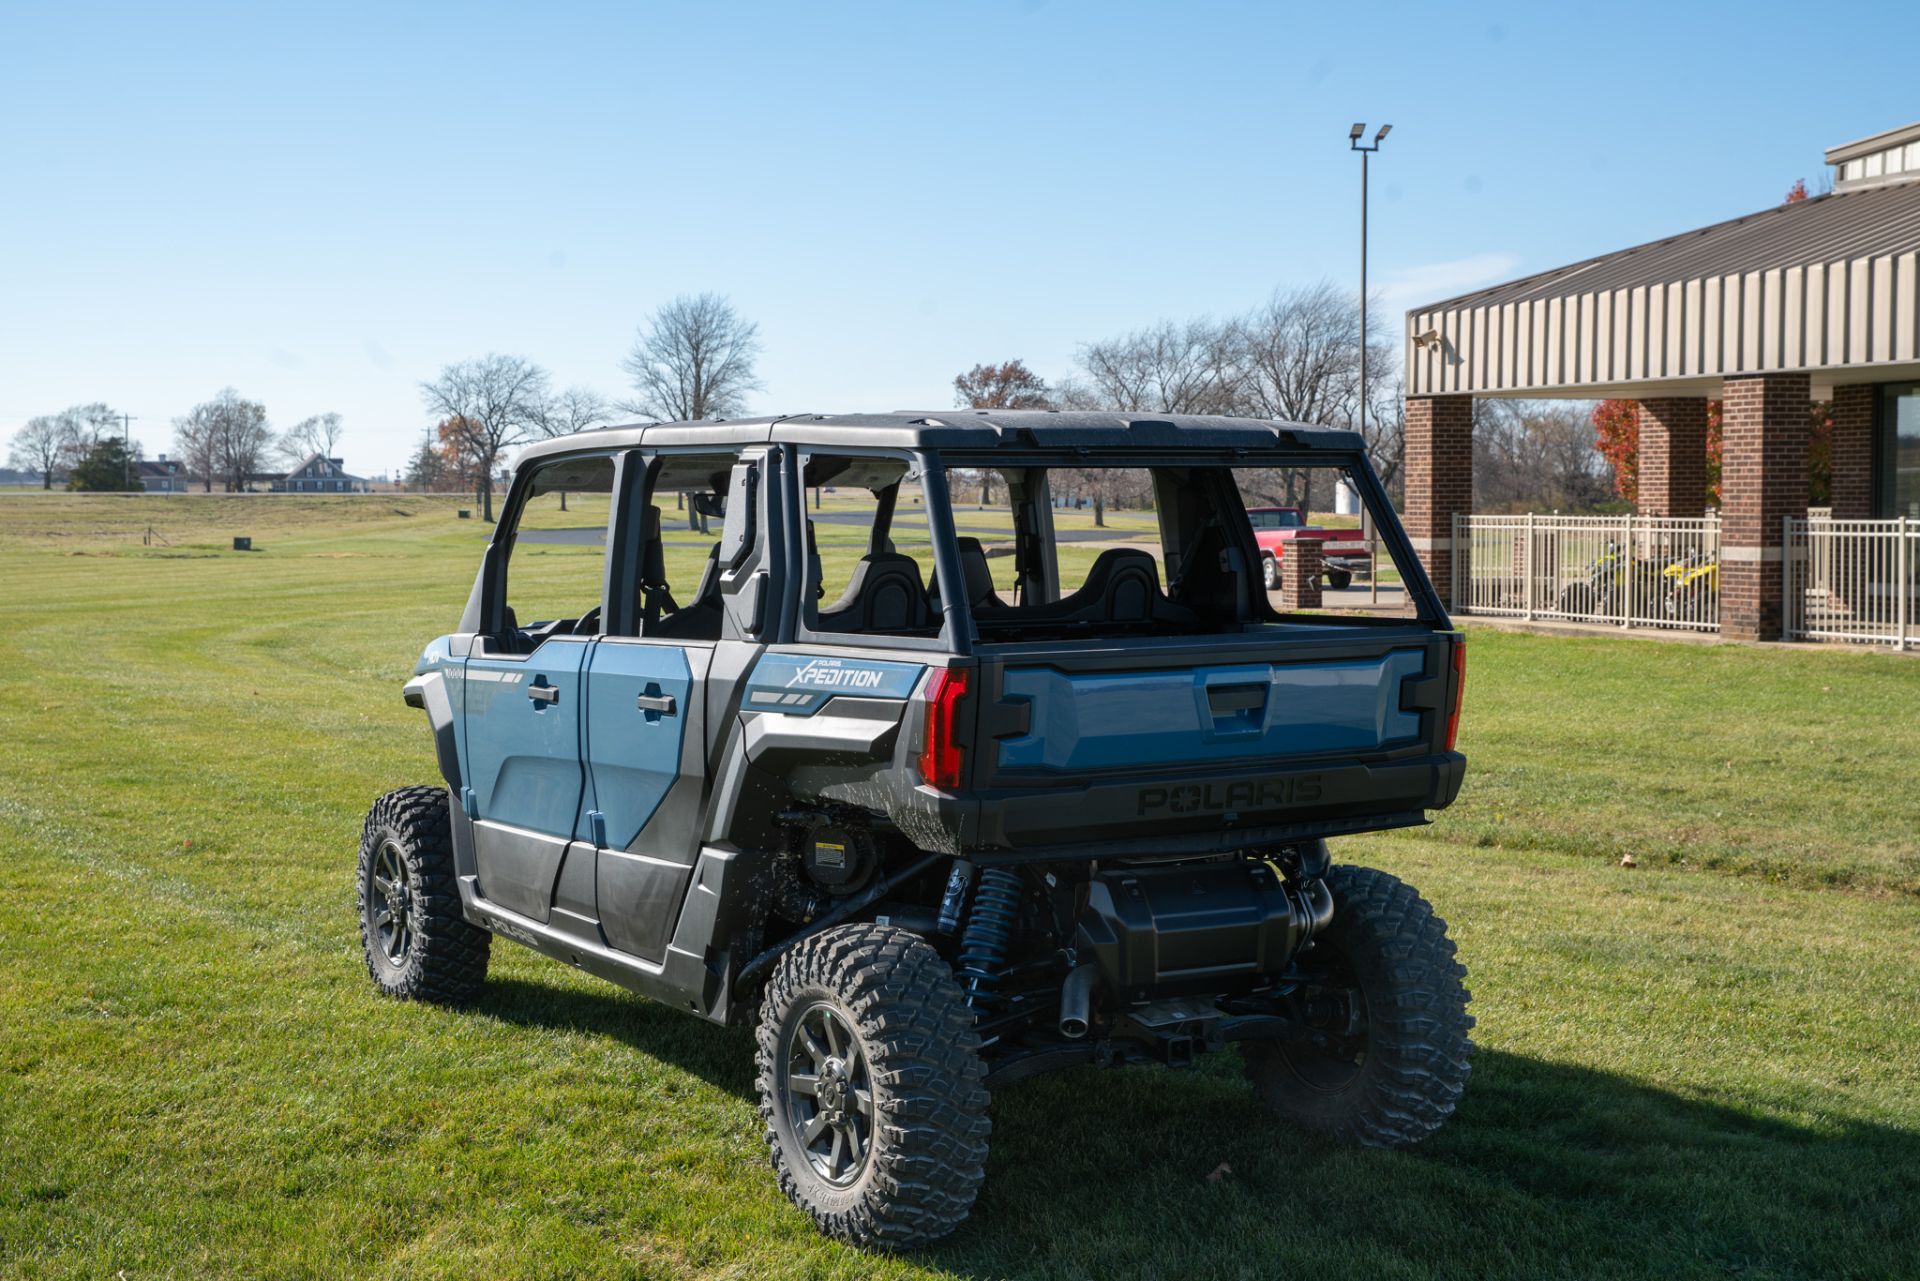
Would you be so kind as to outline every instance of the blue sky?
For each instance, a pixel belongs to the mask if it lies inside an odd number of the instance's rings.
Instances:
[[[1911,5],[1440,5],[1027,3],[596,5],[39,5],[0,0],[0,434],[32,415],[99,398],[130,412],[149,453],[168,447],[169,420],[227,384],[265,402],[276,426],[328,409],[346,415],[348,465],[366,475],[400,463],[426,423],[416,386],[447,362],[496,350],[529,355],[566,382],[625,392],[619,362],[643,316],[675,293],[718,290],[762,326],[761,409],[787,411],[945,406],[953,374],[976,361],[1020,356],[1046,376],[1067,372],[1077,344],[1169,316],[1240,311],[1280,286],[1356,279],[1358,163],[1344,143],[1351,121],[1394,123],[1374,171],[1372,280],[1397,309],[1773,204],[1797,177],[1819,180],[1824,147],[1920,118],[1910,74],[1920,19]]]

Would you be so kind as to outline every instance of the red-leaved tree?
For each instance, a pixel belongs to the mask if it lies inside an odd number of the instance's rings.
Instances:
[[[1592,417],[1596,432],[1596,447],[1612,468],[1614,494],[1629,502],[1638,502],[1639,405],[1633,400],[1604,400],[1595,407]],[[1810,406],[1808,448],[1809,502],[1821,506],[1831,501],[1833,434],[1834,426],[1831,402],[1818,402]],[[1718,399],[1707,401],[1706,458],[1706,501],[1709,506],[1719,506],[1723,455],[1723,405]]]
[[[1608,399],[1598,403],[1593,410],[1592,419],[1596,432],[1596,447],[1611,469],[1613,490],[1618,497],[1629,502],[1637,502],[1638,422],[1638,403],[1632,400]]]

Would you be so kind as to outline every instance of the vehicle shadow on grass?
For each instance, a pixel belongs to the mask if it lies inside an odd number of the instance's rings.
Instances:
[[[1458,1114],[1436,1137],[1410,1152],[1363,1151],[1322,1143],[1272,1120],[1252,1099],[1234,1052],[1214,1056],[1192,1072],[1078,1070],[1011,1086],[995,1097],[989,1179],[968,1225],[914,1262],[962,1278],[1277,1277],[1312,1269],[1312,1276],[1613,1277],[1665,1276],[1912,1277],[1920,1219],[1920,1133],[1840,1120],[1813,1127],[1755,1114],[1745,1104],[1677,1093],[1620,1076],[1483,1049]],[[479,1009],[513,1024],[610,1036],[748,1101],[753,1096],[751,1033],[704,1024],[663,1005],[614,992],[565,991],[511,979],[490,981]]]

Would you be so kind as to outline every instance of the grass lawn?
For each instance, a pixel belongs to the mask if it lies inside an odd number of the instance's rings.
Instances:
[[[433,779],[430,737],[398,690],[422,644],[454,623],[487,529],[431,499],[0,497],[0,582],[14,611],[0,643],[0,821],[0,1276],[13,1277],[1511,1277],[1913,1277],[1920,1224],[1920,664],[1893,656],[1473,632],[1462,746],[1473,762],[1463,800],[1427,830],[1341,842],[1340,854],[1417,883],[1451,922],[1472,975],[1480,1050],[1461,1112],[1432,1142],[1406,1154],[1334,1149],[1269,1124],[1224,1054],[1188,1074],[1080,1071],[1009,1088],[996,1100],[989,1182],[971,1223],[941,1248],[909,1259],[867,1256],[819,1239],[772,1184],[751,1100],[749,1035],[702,1024],[499,941],[486,998],[464,1013],[376,1000],[359,958],[351,872],[363,811],[387,787]],[[680,531],[670,564],[691,570],[706,541]],[[546,550],[591,566],[593,548]]]

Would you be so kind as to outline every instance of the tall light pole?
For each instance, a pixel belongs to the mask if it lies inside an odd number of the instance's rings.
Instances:
[[[1382,125],[1368,145],[1361,142],[1367,126],[1363,123],[1354,123],[1350,131],[1350,149],[1362,154],[1360,292],[1359,380],[1360,426],[1363,435],[1366,427],[1368,389],[1367,378],[1367,305],[1368,166],[1370,155],[1379,150],[1382,141],[1393,127],[1389,124]]]

